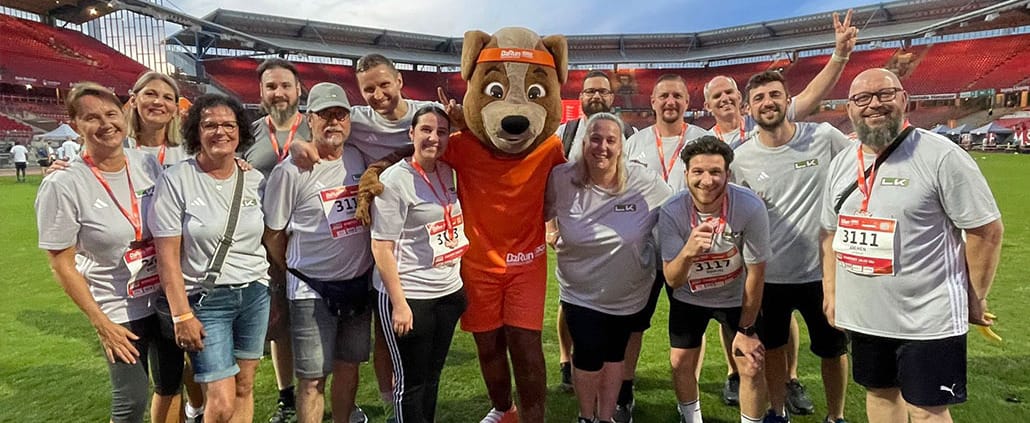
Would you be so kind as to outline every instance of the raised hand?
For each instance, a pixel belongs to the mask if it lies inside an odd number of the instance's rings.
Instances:
[[[856,27],[851,26],[851,22],[853,14],[853,10],[849,9],[846,14],[843,22],[840,21],[839,13],[834,12],[833,15],[835,34],[835,54],[842,57],[848,57],[855,47],[857,41],[858,31]]]
[[[462,106],[455,101],[455,100],[448,97],[442,87],[437,87],[438,98],[440,103],[444,105],[444,109],[448,116],[451,123],[451,130],[454,131],[461,130],[466,128]]]

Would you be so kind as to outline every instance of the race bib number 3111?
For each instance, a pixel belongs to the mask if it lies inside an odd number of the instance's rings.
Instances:
[[[362,224],[354,217],[357,206],[358,185],[347,186],[325,189],[320,192],[320,198],[332,238],[336,239],[367,231]]]
[[[833,243],[836,259],[844,269],[855,274],[868,275],[894,275],[894,269],[896,220],[862,216],[840,215]]]

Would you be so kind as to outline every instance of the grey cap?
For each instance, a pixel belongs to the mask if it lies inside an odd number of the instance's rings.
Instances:
[[[351,106],[343,88],[336,84],[326,82],[322,82],[315,85],[311,88],[308,95],[307,110],[311,112],[318,112],[333,107],[342,107],[350,111]]]

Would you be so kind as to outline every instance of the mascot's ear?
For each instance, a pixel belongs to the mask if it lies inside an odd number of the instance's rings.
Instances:
[[[488,44],[491,39],[490,35],[484,32],[475,30],[465,32],[462,48],[461,69],[461,77],[466,81],[470,80],[474,71],[481,50]]]
[[[552,55],[554,59],[560,84],[564,84],[568,76],[568,50],[567,39],[561,35],[552,35],[542,38],[543,44]],[[466,33],[466,40],[468,40],[468,36]]]

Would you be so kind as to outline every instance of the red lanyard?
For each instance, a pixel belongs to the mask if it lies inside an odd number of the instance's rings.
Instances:
[[[656,143],[660,164],[662,165],[663,177],[666,182],[668,181],[669,174],[684,145],[685,137],[687,129],[686,123],[683,123],[682,130],[679,140],[674,151],[673,157],[670,161],[666,162],[663,146],[662,137],[659,132],[656,124],[653,128],[655,133]]]
[[[739,125],[739,140],[742,145],[745,142],[746,138],[745,124],[742,118]],[[718,124],[716,124],[714,132],[718,139],[724,142],[726,141],[722,133],[719,128]]]
[[[871,196],[871,192],[875,184],[876,165],[870,169],[868,178],[864,177],[865,168],[863,151],[860,144],[857,149],[857,186],[863,196],[861,203],[861,212],[868,212],[868,206]],[[903,130],[909,126],[907,119],[903,124],[901,129]],[[900,140],[895,140],[891,142],[897,142]]]
[[[279,163],[289,155],[289,149],[303,117],[298,113],[289,131],[289,134],[286,142],[282,150],[280,150],[276,134],[276,128],[272,120],[271,116],[266,117],[266,120],[269,127],[269,136],[276,156]]]
[[[98,181],[105,189],[112,200],[129,222],[133,228],[135,235],[135,241],[142,241],[142,227],[139,204],[136,195],[131,179],[128,158],[125,158],[125,168],[126,176],[130,193],[131,209],[131,213],[121,206],[106,179],[89,156],[84,154],[82,158]]]
[[[444,210],[444,221],[447,232],[447,237],[453,237],[454,222],[451,217],[453,206],[447,193],[446,187],[439,171],[435,172],[444,196],[439,195],[432,184],[422,166],[412,157],[411,160],[412,167],[417,171],[423,180],[429,187],[431,191],[440,203]]]
[[[165,146],[164,144],[160,146],[157,157],[159,164],[164,165],[165,158],[166,154],[166,144]],[[136,143],[136,149],[141,149],[141,148],[140,144]]]
[[[717,226],[714,233],[718,234],[722,233],[725,229],[727,221],[726,216],[727,218],[729,203],[729,196],[727,190],[722,193],[723,202]],[[700,213],[696,210],[696,206],[692,204],[690,210],[690,220],[691,230],[703,223],[700,218]],[[711,220],[714,218],[710,217],[704,221],[706,222]]]

